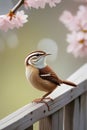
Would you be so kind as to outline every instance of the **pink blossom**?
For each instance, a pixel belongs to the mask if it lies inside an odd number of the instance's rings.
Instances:
[[[7,29],[12,29],[16,27],[17,28],[22,27],[24,23],[28,22],[27,21],[27,18],[28,16],[24,14],[24,11],[18,11],[17,13],[12,15],[12,14],[9,13],[8,15],[1,15],[0,18],[0,29],[6,32],[7,31],[9,30]]]
[[[79,24],[81,29],[83,30],[87,30],[87,6],[79,6],[79,10],[77,11],[77,15],[76,16],[79,20]]]
[[[87,31],[87,7],[83,6],[79,6],[79,10],[77,11],[76,15],[74,15],[69,11],[64,11],[60,17],[59,20],[69,29],[67,30],[74,31],[78,31],[84,29],[82,30],[86,29]]]
[[[23,27],[23,24],[27,22],[28,20],[27,19],[28,15],[25,15],[23,10],[21,11],[17,11],[16,15],[13,17],[12,16],[12,21],[11,19],[13,26],[13,27],[20,28],[18,27]]]
[[[24,0],[24,5],[27,10],[30,5],[29,0]]]
[[[49,4],[50,7],[55,7],[56,5],[57,4],[61,2],[61,0],[26,0],[24,1],[24,5],[27,9],[28,7],[31,8],[32,7],[37,9],[40,8],[45,8],[45,5],[48,4]]]
[[[73,19],[73,15],[71,14],[72,13],[66,10],[62,13],[62,14],[59,19],[61,19],[59,20],[65,24],[65,25],[70,23]]]
[[[45,8],[46,0],[25,0],[24,3],[25,7],[27,8],[29,8],[27,7],[32,8],[30,7],[38,9],[39,8]]]
[[[86,13],[87,9],[87,7],[82,5],[81,4],[78,8],[77,14],[75,15],[80,16],[82,16],[85,17],[83,16],[87,17]]]
[[[7,32],[10,27],[11,29],[11,23],[10,19],[9,21],[10,17],[6,15],[1,15],[0,18],[0,30],[2,30],[6,32],[6,30]]]
[[[47,0],[47,4],[48,3],[50,7],[55,7],[56,5],[57,4],[58,4],[62,1],[60,0]]]
[[[64,11],[60,17],[59,20],[71,31],[75,31],[76,29],[76,31],[80,29],[79,22],[80,22],[78,18],[77,20],[77,17],[72,15],[71,12],[67,11]]]
[[[76,33],[78,32],[72,32],[72,33],[67,35],[67,40],[69,43],[68,48],[67,46],[67,51],[68,53],[72,53],[75,57],[87,57],[87,33],[81,32]]]
[[[71,33],[67,35],[67,41],[69,44],[67,48],[67,52],[70,53],[71,53],[76,57],[83,57],[87,56],[87,7],[85,6],[79,6],[79,8],[76,14],[77,15],[73,15],[70,11],[64,11],[60,17],[60,21],[66,26]]]

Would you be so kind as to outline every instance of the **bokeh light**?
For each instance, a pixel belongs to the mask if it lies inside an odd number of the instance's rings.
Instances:
[[[57,59],[56,58],[58,55],[58,43],[57,45],[56,41],[53,40],[48,38],[43,38],[45,39],[41,39],[38,44],[37,48],[40,50],[42,50],[48,53],[52,54],[51,57],[50,59],[49,57],[49,61],[53,61]]]

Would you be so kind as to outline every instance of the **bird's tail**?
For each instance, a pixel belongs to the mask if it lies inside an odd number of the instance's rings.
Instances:
[[[78,86],[76,84],[70,81],[67,81],[63,80],[62,83],[75,87]]]

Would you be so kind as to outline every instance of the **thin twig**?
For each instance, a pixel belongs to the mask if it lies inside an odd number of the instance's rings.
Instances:
[[[24,0],[19,0],[19,1],[11,10],[14,14],[22,5],[23,3],[24,5]]]

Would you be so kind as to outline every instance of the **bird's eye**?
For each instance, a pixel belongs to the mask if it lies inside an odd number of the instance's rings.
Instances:
[[[36,56],[40,56],[40,54],[36,54]]]

